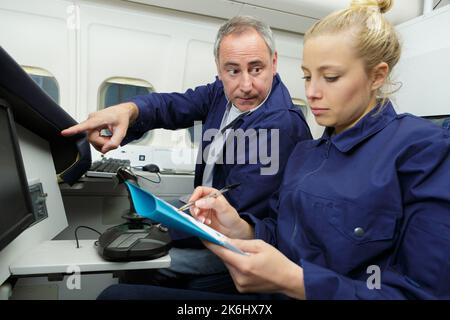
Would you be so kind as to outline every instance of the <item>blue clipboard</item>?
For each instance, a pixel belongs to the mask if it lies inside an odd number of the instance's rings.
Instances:
[[[178,210],[173,206],[165,201],[155,196],[149,192],[128,181],[125,181],[126,186],[130,192],[133,204],[136,211],[140,216],[147,218],[160,223],[170,228],[173,228],[190,234],[224,247],[241,254],[248,255],[241,250],[225,241],[226,237],[224,235],[208,226],[196,220],[191,216]]]

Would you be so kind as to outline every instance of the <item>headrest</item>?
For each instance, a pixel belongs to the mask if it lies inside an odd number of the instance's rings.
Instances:
[[[58,179],[71,185],[77,181],[89,168],[91,164],[90,146],[85,134],[80,134],[70,137],[63,137],[60,132],[64,129],[78,123],[44,92],[12,58],[8,54],[0,45],[0,97],[8,102],[13,113],[15,121],[22,126],[49,142],[54,163]]]

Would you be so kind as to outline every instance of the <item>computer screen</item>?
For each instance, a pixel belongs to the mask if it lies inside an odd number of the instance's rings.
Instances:
[[[34,221],[30,196],[22,159],[16,133],[15,124],[13,120],[11,111],[6,107],[0,104],[0,251],[13,240]]]

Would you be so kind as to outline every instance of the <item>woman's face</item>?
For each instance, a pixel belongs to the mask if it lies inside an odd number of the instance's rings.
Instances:
[[[310,38],[304,45],[302,67],[304,74],[306,94],[310,107],[319,125],[335,128],[335,132],[339,133],[353,126],[376,105],[374,82],[367,73],[364,67],[364,61],[356,56],[351,34],[344,32],[337,35],[322,35]]]

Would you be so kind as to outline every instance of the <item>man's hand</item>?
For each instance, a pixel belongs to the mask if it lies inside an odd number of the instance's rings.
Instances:
[[[99,151],[104,154],[110,150],[116,149],[120,144],[125,136],[130,123],[134,122],[138,115],[138,108],[135,104],[130,102],[131,103],[122,103],[90,114],[88,119],[76,125],[66,129],[60,133],[64,136],[71,136],[86,131],[90,143]],[[108,129],[112,132],[112,136],[108,137],[99,135],[102,129]]]

